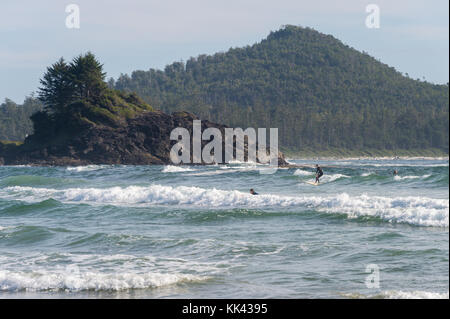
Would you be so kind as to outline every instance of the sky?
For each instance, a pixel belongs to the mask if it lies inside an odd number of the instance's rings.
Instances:
[[[226,51],[231,47],[239,47],[259,42],[269,34],[287,24],[311,27],[321,32],[332,35],[351,47],[367,53],[413,78],[440,84],[447,83],[449,78],[449,0],[279,0],[275,1],[257,0],[101,0],[42,0],[38,1],[10,0],[0,0],[0,102],[7,98],[19,103],[38,90],[39,82],[47,67],[63,56],[67,61],[82,53],[93,52],[104,65],[108,77],[116,78],[122,73],[130,73],[135,70],[162,69],[168,64],[200,55]],[[367,28],[366,23],[367,15],[366,6],[375,3],[379,9],[379,28]],[[65,11],[69,4],[76,4],[79,9],[79,28],[67,28],[66,19],[73,13]]]

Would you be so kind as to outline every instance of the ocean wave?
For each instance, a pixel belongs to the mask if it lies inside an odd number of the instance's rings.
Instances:
[[[394,156],[396,157],[390,156],[370,156],[348,157],[341,157],[326,156],[318,158],[319,157],[307,158],[290,158],[291,161],[302,160],[322,160],[333,161],[337,160],[342,161],[384,161],[388,160],[392,161],[394,160],[399,161],[397,160],[406,161],[416,161],[420,160],[425,161],[448,161],[450,157],[446,156],[440,156],[436,157],[428,156]]]
[[[226,169],[228,170],[223,169],[221,170],[217,170],[201,172],[196,172],[187,174],[185,175],[192,176],[212,176],[224,174],[227,174],[239,172],[241,171],[237,169]]]
[[[227,163],[227,164],[234,165],[242,165],[246,166],[249,165],[253,166],[258,165],[265,165],[260,163],[252,161],[242,161],[236,160],[232,160]]]
[[[51,198],[64,202],[122,205],[126,206],[169,205],[196,206],[222,208],[227,207],[295,207],[313,209],[319,212],[345,214],[348,218],[373,217],[395,223],[405,223],[422,226],[449,227],[449,200],[416,196],[392,198],[388,197],[364,195],[352,196],[345,193],[331,196],[301,196],[297,197],[266,194],[255,196],[236,190],[231,191],[184,186],[175,187],[159,185],[152,185],[147,187],[138,186],[103,188],[70,188],[61,190],[46,188],[39,188],[15,186],[6,188],[0,192],[0,196],[5,196],[23,200],[40,201]]]
[[[321,181],[326,182],[331,182],[335,181],[339,179],[348,178],[350,178],[350,176],[342,174],[323,174],[325,175],[321,177]]]
[[[81,166],[67,167],[66,170],[69,171],[80,172],[93,171],[112,167],[109,165],[87,165],[85,166]]]
[[[449,292],[443,293],[434,292],[420,291],[387,291],[382,293],[382,297],[383,296],[388,299],[449,299]]]
[[[0,291],[67,291],[72,292],[89,290],[98,291],[116,291],[132,289],[137,289],[156,288],[175,284],[183,282],[202,281],[208,279],[208,277],[188,274],[152,273],[144,273],[140,274],[134,273],[105,273],[88,271],[84,272],[66,270],[52,272],[48,271],[20,272],[7,271],[0,271]]]
[[[310,176],[316,174],[312,171],[307,171],[299,169],[297,169],[294,173],[294,175],[301,176]]]
[[[390,299],[449,299],[449,295],[448,292],[444,293],[435,292],[423,291],[387,291],[382,294],[387,298]]]
[[[448,163],[425,164],[398,163],[348,163],[340,162],[333,165],[348,165],[366,167],[428,167],[426,168],[435,167],[449,167]]]
[[[347,293],[341,294],[344,298],[365,299],[449,299],[449,292],[444,293],[423,291],[399,291],[391,290],[389,291],[383,291],[383,292],[371,295],[366,295],[358,293]]]
[[[165,166],[162,171],[164,173],[173,173],[184,172],[188,172],[193,171],[193,169],[186,167],[179,166],[167,165],[169,166]]]
[[[263,172],[266,170],[270,172],[271,168],[267,166],[264,166],[261,164],[256,165],[251,162],[247,163],[249,164],[244,165],[240,165],[236,166],[237,165],[227,166],[218,166],[219,169],[208,171],[200,172],[196,172],[187,174],[185,175],[192,176],[212,176],[217,175],[234,173],[241,172],[249,172],[258,171]],[[278,170],[284,170],[289,168],[287,168],[279,167],[275,169]]]
[[[79,182],[80,180],[65,178],[50,177],[35,175],[16,175],[12,176],[0,179],[0,186],[42,186],[46,185],[47,186],[51,185],[62,184],[62,183],[67,184],[75,182]]]
[[[394,180],[400,180],[417,179],[423,179],[427,178],[431,176],[431,174],[425,174],[427,175],[417,176],[400,176],[398,175],[394,176]]]
[[[335,181],[339,179],[345,178],[349,178],[351,177],[343,174],[325,174],[321,177],[321,181],[326,182],[331,182]],[[299,176],[315,176],[315,172],[313,171],[307,171],[299,169],[297,169],[294,173],[294,175]]]
[[[374,172],[365,172],[367,173],[362,173],[361,176],[363,177],[367,177],[372,175],[376,175],[375,174]]]

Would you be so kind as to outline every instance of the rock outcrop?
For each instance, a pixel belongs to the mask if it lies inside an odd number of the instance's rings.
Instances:
[[[170,132],[177,127],[182,127],[188,129],[192,135],[193,120],[199,119],[194,115],[186,112],[177,112],[170,115],[157,110],[142,113],[135,117],[113,125],[102,125],[86,122],[78,126],[77,131],[60,138],[56,137],[47,142],[37,140],[31,136],[20,146],[0,145],[0,165],[39,165],[72,166],[92,164],[118,164],[135,165],[170,164],[170,150],[176,142],[170,140]],[[223,133],[226,126],[202,120],[202,131],[207,128],[212,127],[218,128]],[[279,153],[279,166],[286,166],[287,164],[282,153]],[[209,142],[204,140],[203,144]]]

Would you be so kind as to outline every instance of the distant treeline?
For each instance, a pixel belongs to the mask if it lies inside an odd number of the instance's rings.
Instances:
[[[43,108],[42,104],[37,98],[27,97],[22,105],[19,105],[8,99],[5,99],[4,103],[0,104],[0,140],[13,141],[23,141],[27,135],[33,134],[33,125],[30,116]]]
[[[191,111],[202,118],[236,127],[278,127],[281,145],[291,149],[311,148],[315,149],[342,148],[353,150],[364,149],[418,149],[437,148],[448,152],[449,140],[449,99],[448,85],[436,85],[404,76],[393,68],[344,44],[330,35],[324,35],[312,29],[292,26],[286,26],[255,45],[242,48],[233,48],[226,52],[212,55],[201,55],[185,62],[175,62],[163,70],[135,71],[130,76],[122,75],[115,81],[111,78],[109,85],[119,90],[134,91],[154,107],[169,112],[180,110]]]

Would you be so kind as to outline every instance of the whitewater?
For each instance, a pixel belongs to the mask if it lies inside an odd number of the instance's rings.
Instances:
[[[325,173],[318,187],[306,183],[314,179],[314,160],[290,160],[296,167],[280,169],[273,174],[261,174],[262,164],[234,162],[227,165],[193,166],[157,165],[151,166],[103,165],[65,167],[0,166],[0,298],[22,297],[41,298],[295,298],[448,298],[449,158],[371,159],[319,160]],[[374,264],[380,268],[380,286],[374,289],[366,286],[366,266]],[[252,187],[260,194],[255,196],[248,192]],[[399,171],[398,177],[392,174],[394,168]]]

